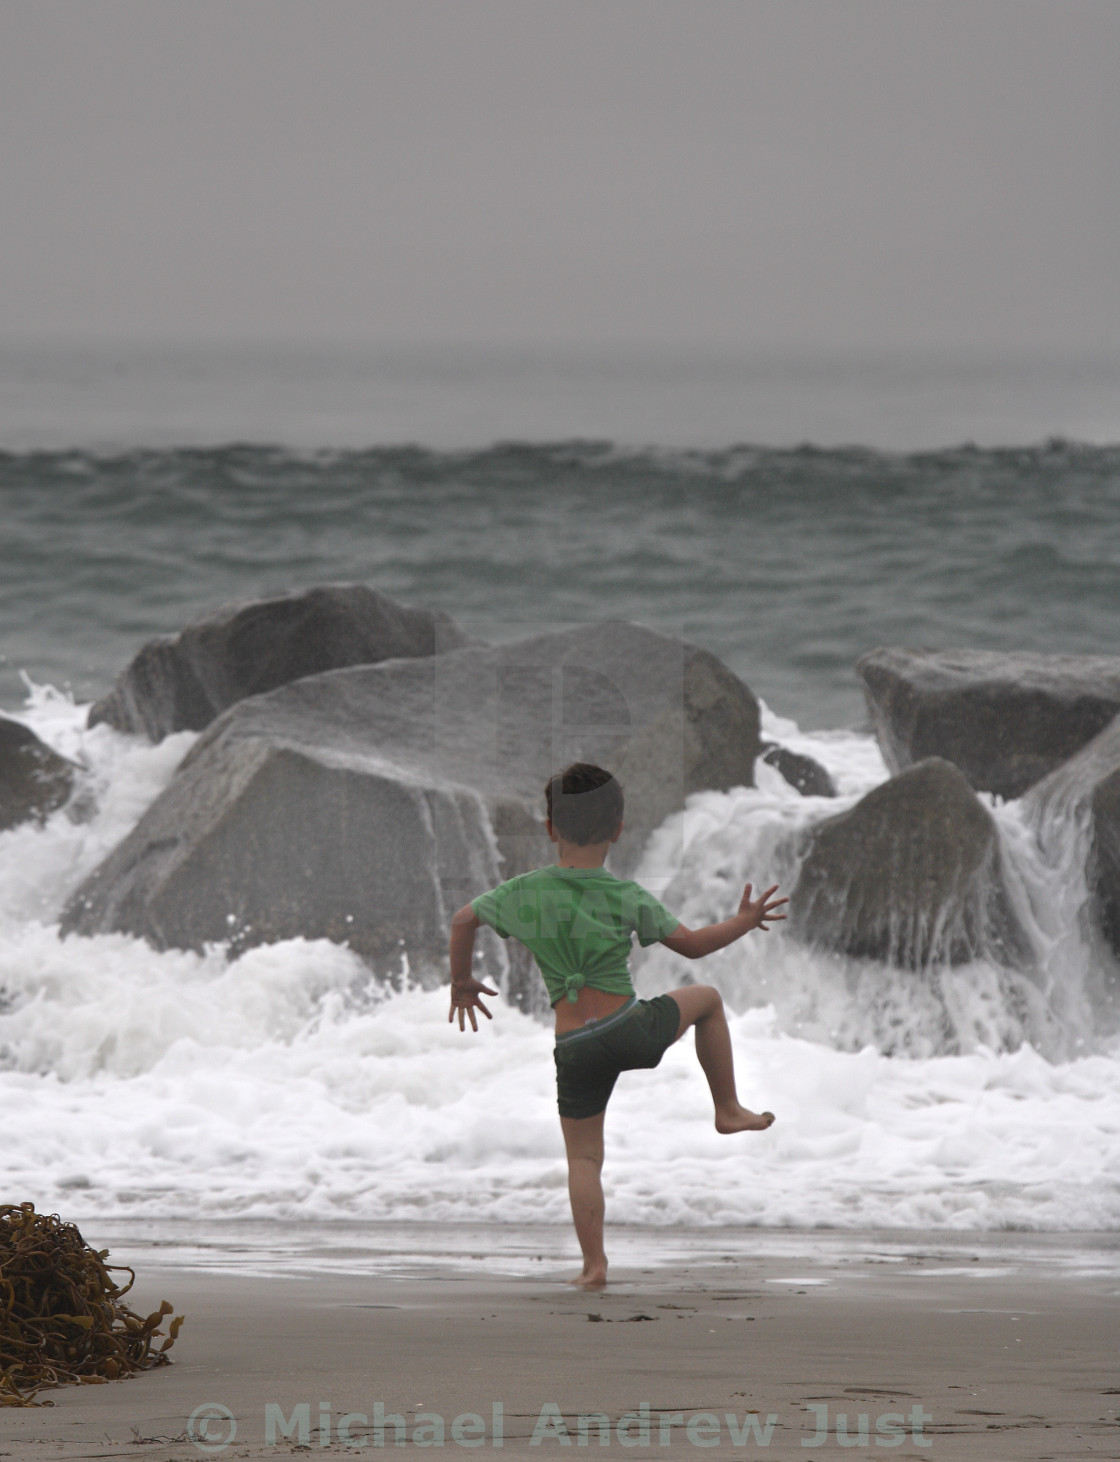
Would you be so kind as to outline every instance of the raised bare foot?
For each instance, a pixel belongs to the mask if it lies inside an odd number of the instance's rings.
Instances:
[[[588,1290],[596,1290],[604,1288],[607,1283],[607,1261],[603,1260],[601,1264],[585,1265],[580,1275],[568,1282],[573,1285]]]
[[[768,1129],[775,1120],[774,1114],[768,1111],[758,1114],[737,1105],[735,1107],[718,1111],[715,1120],[716,1131],[722,1134],[728,1134],[743,1131],[759,1131]]]

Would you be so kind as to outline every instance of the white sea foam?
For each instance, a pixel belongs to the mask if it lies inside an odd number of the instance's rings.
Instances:
[[[86,765],[85,821],[65,814],[0,835],[0,1101],[7,1117],[2,1165],[6,1196],[79,1217],[250,1217],[562,1223],[567,1215],[565,1166],[555,1107],[549,1030],[504,1004],[476,1036],[448,1025],[445,994],[377,986],[353,953],[324,941],[287,941],[227,960],[223,951],[160,953],[125,935],[59,940],[55,921],[62,902],[168,781],[192,737],[174,737],[155,749],[102,727],[86,732],[83,714],[63,698],[37,691],[25,715],[43,737]],[[611,1219],[639,1224],[1106,1229],[1120,1224],[1120,1053],[1094,1030],[1093,963],[1069,928],[1068,890],[1052,888],[1053,860],[1012,807],[996,811],[1045,967],[1016,1006],[1007,973],[980,964],[944,974],[936,988],[876,966],[825,959],[775,933],[746,940],[702,967],[727,993],[744,1100],[777,1111],[779,1122],[767,1134],[719,1138],[689,1039],[672,1049],[657,1070],[624,1076],[609,1109],[606,1184]],[[651,867],[685,849],[669,890],[686,920],[715,917],[732,908],[747,877],[758,883],[788,869],[790,832],[849,803],[885,774],[869,738],[846,733],[810,738],[773,719],[767,729],[826,764],[843,792],[839,801],[799,798],[770,768],[761,768],[758,789],[700,794],[647,851]],[[681,981],[682,964],[657,946],[639,962],[641,987],[661,990]],[[936,1054],[947,1010],[958,1054]]]

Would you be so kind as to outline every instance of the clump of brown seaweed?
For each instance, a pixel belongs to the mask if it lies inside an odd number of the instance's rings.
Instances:
[[[161,1336],[160,1324],[173,1308],[167,1301],[144,1319],[120,1302],[136,1279],[130,1267],[105,1264],[109,1250],[94,1251],[83,1239],[77,1227],[55,1215],[38,1214],[32,1203],[0,1206],[0,1407],[44,1404],[32,1400],[41,1389],[62,1385],[100,1383],[169,1363],[166,1352],[176,1338],[184,1317],[173,1318],[158,1350],[153,1345]],[[111,1272],[128,1272],[129,1282],[118,1286]]]

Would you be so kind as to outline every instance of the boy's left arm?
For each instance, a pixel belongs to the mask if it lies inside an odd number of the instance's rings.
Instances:
[[[696,959],[726,947],[754,929],[769,933],[768,922],[785,920],[786,915],[773,912],[777,908],[788,903],[788,898],[775,899],[771,896],[777,891],[777,885],[771,887],[756,900],[751,898],[752,884],[747,884],[737,913],[725,921],[693,930],[681,924],[669,935],[659,942],[687,958]]]
[[[472,1029],[477,1032],[476,1008],[491,1020],[491,1014],[478,997],[482,994],[497,996],[498,992],[484,985],[473,977],[473,955],[475,934],[481,922],[469,903],[458,911],[451,920],[450,947],[451,1002],[449,1023],[454,1021],[456,1009],[459,1015],[459,1030],[465,1031],[465,1015],[469,1017]]]

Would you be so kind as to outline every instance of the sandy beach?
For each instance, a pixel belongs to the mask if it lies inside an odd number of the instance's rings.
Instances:
[[[1120,1379],[1116,1369],[1120,1239],[1110,1235],[615,1231],[614,1280],[606,1292],[585,1295],[562,1282],[575,1268],[570,1237],[556,1228],[228,1225],[218,1229],[167,1225],[86,1235],[139,1269],[133,1304],[142,1313],[166,1297],[187,1317],[170,1366],[124,1382],[41,1393],[51,1406],[0,1410],[0,1456],[14,1459],[147,1457],[159,1462],[207,1455],[256,1458],[308,1447],[341,1455],[382,1445],[540,1456],[591,1446],[642,1456],[730,1450],[786,1458],[855,1452],[942,1459],[1051,1459],[1120,1456]]]

